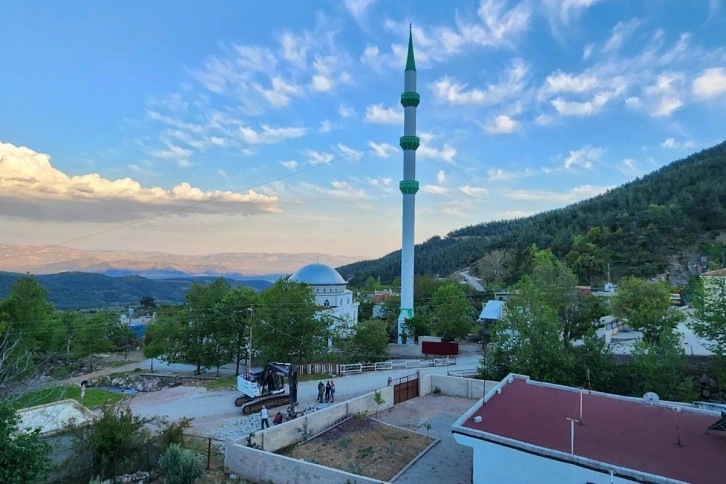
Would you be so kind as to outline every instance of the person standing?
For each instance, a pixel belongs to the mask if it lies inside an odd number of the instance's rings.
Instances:
[[[325,385],[324,385],[321,380],[318,385],[318,401],[319,403],[323,403],[323,398],[325,389]]]
[[[267,426],[269,429],[268,413],[268,409],[263,404],[261,411],[261,429],[264,430]]]
[[[331,403],[334,403],[335,388],[335,384],[334,381],[330,381],[330,399]]]
[[[331,386],[330,381],[328,381],[325,388],[325,400],[326,404],[330,400]]]

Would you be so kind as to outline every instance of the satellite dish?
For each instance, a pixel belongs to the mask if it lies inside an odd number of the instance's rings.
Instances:
[[[657,404],[660,400],[660,399],[657,393],[653,392],[648,392],[644,394],[643,398],[644,402],[652,406],[653,404]]]

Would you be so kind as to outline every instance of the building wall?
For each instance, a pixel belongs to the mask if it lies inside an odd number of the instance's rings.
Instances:
[[[613,476],[612,480],[609,474],[520,451],[460,434],[454,434],[454,438],[459,444],[468,446],[473,448],[473,484],[489,483],[530,484],[535,482],[539,484],[584,483],[602,484],[615,483],[630,483],[634,481]]]

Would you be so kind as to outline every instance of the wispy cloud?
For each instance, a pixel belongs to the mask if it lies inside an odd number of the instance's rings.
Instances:
[[[298,162],[294,160],[287,160],[289,161],[284,161],[280,163],[283,166],[289,169],[293,170],[297,168],[298,164]]]
[[[289,127],[275,128],[262,124],[259,131],[246,126],[239,127],[239,132],[243,140],[249,144],[266,144],[282,142],[287,139],[302,137],[306,134],[306,128],[302,127]]]
[[[595,163],[599,160],[604,153],[602,149],[589,146],[586,146],[577,150],[571,150],[563,162],[563,167],[566,169],[571,169],[576,167],[580,167],[588,169],[591,169]]]
[[[711,68],[703,70],[701,74],[692,83],[692,88],[693,94],[699,98],[707,99],[726,95],[726,69],[722,68]]]
[[[373,154],[378,157],[383,158],[388,158],[392,154],[397,153],[398,149],[392,145],[385,143],[376,143],[370,140],[369,145],[371,149]]]
[[[389,124],[402,125],[404,120],[404,114],[402,109],[388,108],[383,107],[383,104],[376,104],[366,107],[365,120],[372,123],[383,124]]]
[[[459,189],[460,191],[465,194],[475,198],[480,198],[488,194],[488,189],[483,187],[475,187],[470,185],[460,186]]]
[[[314,166],[316,165],[327,164],[331,162],[334,158],[334,155],[330,153],[315,151],[317,150],[307,150],[303,153],[308,157],[308,163]]]
[[[695,143],[691,141],[686,141],[680,142],[676,140],[676,139],[672,137],[668,137],[659,145],[663,148],[670,149],[675,149],[686,148],[690,149],[695,147]]]
[[[512,133],[516,129],[518,122],[511,117],[507,115],[500,115],[495,117],[488,123],[483,126],[484,131],[490,134],[505,134]]]
[[[566,203],[572,203],[596,196],[605,192],[613,187],[605,186],[581,185],[561,192],[544,190],[525,190],[521,189],[511,190],[503,190],[502,193],[505,198],[522,201],[539,202]]]
[[[419,134],[421,143],[417,151],[417,155],[423,158],[428,158],[449,163],[453,163],[457,153],[456,149],[448,143],[444,143],[440,148],[433,147],[434,134],[423,132]]]

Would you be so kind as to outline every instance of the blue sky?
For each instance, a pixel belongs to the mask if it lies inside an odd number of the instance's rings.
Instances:
[[[4,47],[0,55],[0,224],[1,243],[39,245],[62,244],[85,249],[126,249],[192,254],[224,252],[315,252],[376,258],[400,247],[402,154],[397,141],[403,133],[403,110],[400,105],[409,21],[412,25],[421,104],[416,117],[422,144],[417,153],[416,242],[471,224],[529,215],[589,198],[722,140],[726,97],[726,6],[718,1],[645,0],[437,1],[332,0],[264,2],[211,1],[103,2],[3,2],[0,13]]]

